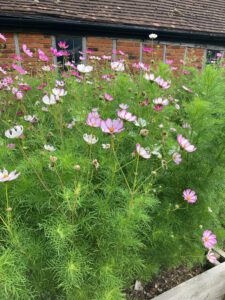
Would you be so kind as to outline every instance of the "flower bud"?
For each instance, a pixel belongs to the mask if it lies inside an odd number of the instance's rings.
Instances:
[[[80,165],[79,166],[78,164],[74,166],[74,170],[79,171],[80,171],[81,168]]]
[[[144,137],[148,136],[149,132],[149,130],[147,129],[141,129],[140,131],[140,135]]]
[[[55,156],[50,156],[50,158],[49,158],[52,163],[55,163],[56,162],[58,158]]]
[[[100,165],[97,159],[94,159],[92,162],[92,163],[94,166],[96,170],[100,167]]]

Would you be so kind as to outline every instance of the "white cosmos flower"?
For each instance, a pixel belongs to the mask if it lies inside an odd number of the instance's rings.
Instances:
[[[57,86],[63,87],[65,84],[65,82],[63,81],[56,80],[56,86],[59,87]]]
[[[57,88],[53,88],[55,89],[52,89],[53,94],[57,97],[61,97],[67,95],[67,91],[66,91],[63,89]]]
[[[87,65],[87,66],[83,64],[78,64],[77,66],[77,70],[82,73],[88,73],[92,71],[93,70],[93,66],[91,66]]]
[[[129,105],[121,103],[120,105],[119,103],[119,107],[123,110],[124,110],[128,109]]]
[[[146,80],[153,81],[155,80],[155,77],[153,73],[147,74],[149,73],[145,73],[144,77]]]
[[[51,94],[50,97],[47,95],[45,95],[42,99],[43,103],[47,105],[52,105],[56,104],[58,99],[57,99],[55,95]]]
[[[6,169],[2,169],[4,170],[0,170],[0,182],[5,182],[15,180],[20,174],[19,172],[18,174],[16,170],[9,173]]]
[[[180,105],[179,104],[175,104],[175,108],[178,110],[180,110]]]
[[[91,134],[89,136],[87,133],[83,135],[83,138],[89,145],[97,143],[98,139],[97,137]]]
[[[43,65],[42,70],[47,72],[51,71],[51,70],[50,66],[44,66]]]
[[[149,159],[151,156],[151,154],[147,148],[141,147],[141,146],[140,144],[136,144],[136,150],[138,154],[142,157],[146,159]]]
[[[123,63],[118,61],[114,62],[111,62],[111,69],[115,70],[116,71],[124,71],[125,69],[125,67]]]
[[[168,99],[164,99],[160,97],[159,98],[153,99],[153,103],[157,105],[160,105],[167,106],[169,103]]]
[[[23,127],[22,125],[18,125],[16,126],[15,126],[12,128],[6,131],[5,130],[5,135],[6,137],[11,139],[15,138],[19,138],[23,133]]]
[[[56,148],[54,146],[46,144],[45,146],[44,144],[44,149],[50,152],[52,152],[56,151]]]
[[[110,149],[111,144],[110,146],[110,144],[102,144],[102,148],[105,149]]]
[[[146,127],[147,123],[147,121],[141,118],[138,118],[138,119],[134,121],[135,126],[139,127],[143,127],[141,128]]]
[[[150,39],[155,39],[159,36],[157,34],[153,33],[152,32],[149,36]]]
[[[32,115],[25,115],[24,118],[25,121],[32,123],[37,123],[38,121],[38,119],[36,115],[30,116]]]

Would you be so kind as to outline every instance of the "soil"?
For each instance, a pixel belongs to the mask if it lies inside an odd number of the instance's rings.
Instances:
[[[207,268],[200,266],[196,266],[191,269],[188,269],[188,268],[184,266],[179,266],[181,267],[174,268],[168,271],[163,271],[155,278],[149,283],[143,286],[143,290],[141,291],[135,291],[134,289],[134,285],[131,290],[126,290],[127,298],[127,300],[147,300],[151,299],[164,292],[197,275],[205,271]]]

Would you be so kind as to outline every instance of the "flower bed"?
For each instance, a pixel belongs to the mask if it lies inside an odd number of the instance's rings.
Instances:
[[[141,63],[130,66],[126,54],[118,50],[116,61],[111,61],[111,57],[105,56],[100,58],[87,51],[87,64],[76,65],[66,59],[66,44],[61,42],[62,52],[52,51],[55,55],[64,55],[64,66],[58,67],[50,64],[49,59],[43,51],[23,46],[23,56],[37,57],[36,76],[30,77],[26,70],[26,65],[20,66],[17,55],[9,71],[1,66],[2,77],[0,84],[1,138],[0,156],[1,160],[0,185],[1,194],[0,235],[0,299],[37,299],[116,300],[125,299],[123,289],[129,286],[134,279],[147,280],[159,272],[161,268],[167,269],[184,263],[190,267],[196,263],[205,263],[205,249],[209,250],[206,258],[216,265],[216,259],[212,247],[223,242],[225,158],[224,152],[225,134],[224,68],[220,59],[215,65],[206,67],[202,73],[182,61],[178,69],[163,63],[148,65]],[[149,62],[154,58],[154,50],[150,53]]]

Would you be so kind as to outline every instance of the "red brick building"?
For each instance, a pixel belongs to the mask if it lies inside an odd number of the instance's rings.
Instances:
[[[146,62],[149,56],[143,51],[143,47],[151,47],[151,42],[147,35],[153,32],[157,34],[159,38],[154,41],[155,57],[159,60],[174,60],[175,66],[182,59],[190,57],[194,58],[194,62],[200,69],[206,60],[212,58],[218,51],[224,55],[225,47],[225,0],[185,0],[107,0],[4,0],[0,0],[0,30],[7,38],[7,43],[1,51],[0,65],[12,62],[12,54],[20,54],[22,44],[26,44],[30,50],[40,48],[50,55],[50,47],[57,47],[58,40],[66,40],[71,45],[69,49],[74,56],[80,50],[93,49],[96,55],[112,54],[112,50],[121,50],[127,53],[131,61]],[[24,63],[35,64],[34,58],[27,57]],[[56,58],[52,56],[52,62],[56,62]]]

